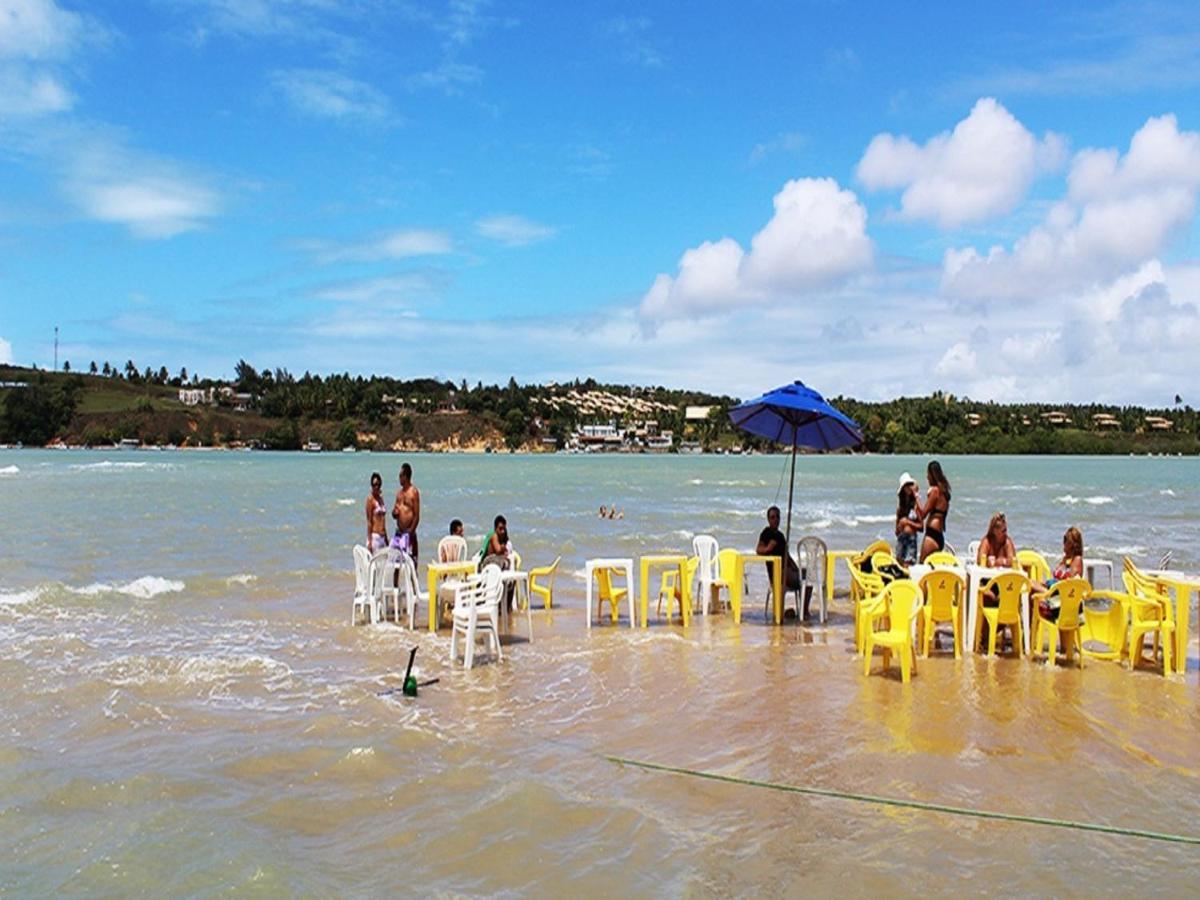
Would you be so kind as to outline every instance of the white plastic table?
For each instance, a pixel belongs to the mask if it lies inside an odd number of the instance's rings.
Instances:
[[[532,641],[532,617],[529,593],[528,572],[523,570],[502,570],[501,575],[501,582],[506,588],[512,584],[514,591],[514,606],[516,612],[520,613],[520,604],[523,599],[527,616],[529,641]],[[502,613],[507,617],[513,613],[507,609],[508,604],[502,600],[501,607]]]
[[[632,558],[599,558],[586,560],[585,569],[587,584],[587,626],[589,630],[592,625],[591,615],[593,599],[593,583],[595,570],[607,568],[623,571],[626,577],[628,586],[627,597],[629,612],[629,623],[631,628],[636,626],[634,566]]]

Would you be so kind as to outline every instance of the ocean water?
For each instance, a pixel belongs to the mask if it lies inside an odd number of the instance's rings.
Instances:
[[[718,614],[690,625],[584,628],[582,572],[586,558],[687,550],[695,533],[712,532],[725,547],[752,548],[769,504],[787,505],[786,457],[527,456],[5,451],[0,460],[0,890],[16,893],[517,894],[724,894],[894,891],[895,879],[922,875],[923,891],[1078,893],[1150,890],[1181,894],[1193,885],[1197,848],[807,797],[635,769],[603,758],[606,754],[757,779],[1172,832],[1200,834],[1200,714],[1195,637],[1183,678],[1095,662],[1081,671],[1014,659],[923,659],[912,683],[862,674],[841,599],[828,626],[766,625],[763,574],[754,570],[741,626]],[[371,471],[381,471],[389,498],[406,459],[422,492],[421,556],[427,560],[451,517],[463,518],[474,544],[501,512],[528,567],[563,557],[552,611],[534,611],[532,642],[521,623],[504,639],[504,659],[466,671],[448,664],[448,636],[387,626],[350,626],[350,545],[364,538],[363,504]],[[1090,555],[1151,565],[1169,549],[1177,569],[1200,571],[1200,461],[1188,458],[947,458],[942,459],[954,491],[946,537],[961,549],[982,534],[992,511],[1005,510],[1014,542],[1055,554],[1067,525],[1080,526]],[[923,473],[924,458],[836,456],[798,459],[792,530],[849,549],[890,535],[899,472]],[[441,679],[410,700],[393,693],[412,645],[423,677]],[[599,520],[597,507],[616,503],[624,518]]]

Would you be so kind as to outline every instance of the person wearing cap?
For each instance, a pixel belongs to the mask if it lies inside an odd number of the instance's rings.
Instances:
[[[901,564],[910,565],[917,562],[919,540],[922,528],[922,522],[918,507],[918,485],[909,473],[905,472],[900,476],[895,526],[896,542],[896,557]]]

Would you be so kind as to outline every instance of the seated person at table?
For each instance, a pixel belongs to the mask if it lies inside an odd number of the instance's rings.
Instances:
[[[1063,556],[1045,584],[1038,582],[1031,582],[1032,594],[1045,594],[1056,582],[1071,578],[1083,577],[1083,541],[1080,529],[1071,526],[1063,535]],[[1039,609],[1043,617],[1051,621],[1057,620],[1059,610],[1057,597],[1039,601]]]
[[[976,562],[980,565],[992,568],[1013,568],[1016,564],[1016,549],[1008,534],[1005,513],[997,512],[991,518],[987,532],[981,541],[978,549]],[[998,599],[994,591],[989,591],[983,598],[983,605],[994,606],[998,604]]]
[[[480,552],[480,561],[478,567],[481,572],[487,565],[495,565],[502,570],[507,570],[513,567],[512,560],[513,548],[509,536],[506,519],[503,515],[497,515],[494,520],[494,526],[485,539]],[[505,599],[510,609],[514,586],[510,584],[506,590]]]
[[[771,506],[767,512],[767,525],[760,534],[756,549],[757,555],[776,556],[784,559],[783,590],[798,590],[800,586],[801,573],[795,562],[787,551],[785,535],[779,530],[780,518],[780,509],[776,506]],[[803,599],[803,615],[806,620],[811,592],[811,586]],[[773,580],[773,573],[769,564],[767,565],[768,578]]]

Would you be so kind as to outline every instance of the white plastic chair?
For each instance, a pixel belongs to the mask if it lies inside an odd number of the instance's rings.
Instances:
[[[978,552],[981,541],[979,540],[972,540],[967,547],[967,553],[968,561],[971,565],[977,563],[978,557]]]
[[[421,591],[416,566],[411,557],[403,553],[400,568],[398,594],[403,594],[404,598],[409,628],[416,630],[415,616],[418,603],[428,601],[428,594]],[[397,621],[399,621],[399,596],[397,596]]]
[[[367,612],[373,625],[377,618],[377,612],[371,590],[370,577],[370,563],[371,555],[365,546],[356,544],[353,548],[353,556],[355,583],[351,620],[350,625],[356,625],[360,610]]]
[[[710,606],[714,604],[721,589],[730,592],[730,585],[720,577],[719,558],[719,548],[717,540],[710,535],[696,535],[693,539],[693,554],[699,558],[697,573],[699,584],[697,596],[701,603],[703,614],[707,616]]]
[[[462,634],[465,643],[463,657],[464,667],[468,670],[473,667],[476,637],[481,631],[488,640],[489,645],[497,660],[502,660],[498,633],[499,607],[502,590],[499,567],[488,565],[480,575],[474,576],[459,584],[455,592],[450,652],[451,664],[457,660],[457,635]]]
[[[799,540],[797,546],[797,558],[801,573],[800,588],[798,595],[797,619],[799,620],[803,609],[803,598],[808,591],[810,598],[819,598],[820,606],[819,622],[825,624],[827,616],[827,602],[824,585],[827,551],[827,546],[823,540],[814,536],[806,536]]]
[[[366,590],[361,599],[356,596],[355,611],[361,607],[369,609],[371,625],[386,619],[384,600],[385,586],[394,568],[389,560],[388,551],[382,550],[368,557],[367,566]]]
[[[468,550],[466,539],[459,535],[446,535],[439,540],[437,548],[437,562],[459,562],[466,559]]]

